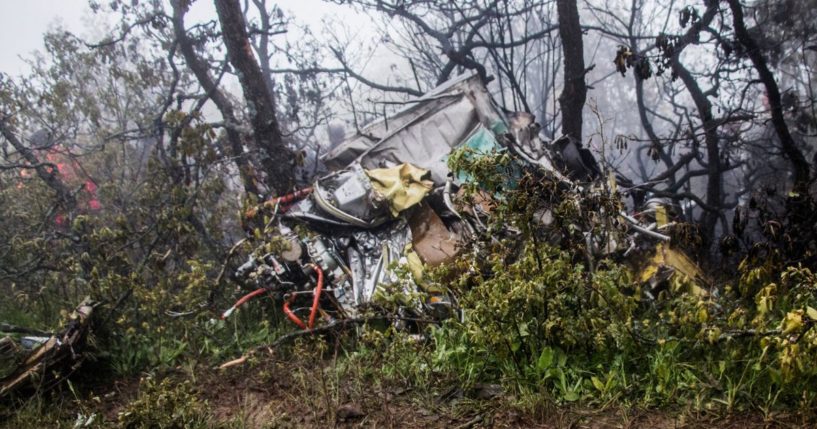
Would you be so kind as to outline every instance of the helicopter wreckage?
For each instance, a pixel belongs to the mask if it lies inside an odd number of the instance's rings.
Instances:
[[[544,177],[562,188],[579,192],[606,192],[620,199],[613,175],[611,184],[603,180],[594,156],[576,140],[564,136],[549,144],[539,137],[539,126],[532,114],[502,111],[477,75],[466,75],[443,84],[390,117],[371,123],[324,155],[323,162],[332,172],[314,181],[312,186],[263,203],[272,214],[267,225],[274,225],[277,246],[261,246],[237,271],[234,278],[255,289],[222,314],[224,318],[253,297],[270,294],[281,303],[283,312],[297,327],[308,331],[322,324],[357,317],[364,308],[376,307],[379,298],[392,293],[420,297],[398,311],[406,316],[448,317],[456,310],[445,288],[424,281],[424,270],[453,262],[476,239],[489,233],[490,204],[469,204],[459,197],[468,175],[450,168],[449,157],[459,149],[476,154],[508,153],[517,168]],[[680,251],[669,246],[670,236],[661,231],[667,224],[667,210],[660,202],[652,201],[635,217],[623,212],[606,214],[626,226],[619,233],[596,237],[591,230],[585,233],[592,258],[617,254],[626,257],[639,247],[653,254],[637,268],[648,298],[657,293],[676,272],[703,285],[707,284],[699,268]],[[552,212],[545,207],[536,218],[544,229],[552,220]],[[707,293],[704,287],[694,286],[694,293]]]

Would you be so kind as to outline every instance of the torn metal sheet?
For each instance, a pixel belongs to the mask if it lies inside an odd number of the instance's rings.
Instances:
[[[586,182],[591,181],[599,177],[601,173],[599,166],[595,158],[589,150],[583,147],[581,142],[570,136],[562,136],[554,141],[552,145],[555,156],[554,163],[559,169],[564,170],[570,179],[582,182]]]
[[[313,187],[313,200],[322,211],[339,220],[358,227],[369,228],[379,225],[387,219],[388,208],[384,201],[378,197],[366,172],[357,164],[352,164],[348,169],[337,172],[316,181]]]
[[[510,133],[513,137],[513,139],[509,146],[513,153],[531,165],[537,166],[548,173],[557,180],[563,183],[572,183],[569,179],[559,171],[553,159],[550,148],[539,136],[541,129],[540,125],[535,121],[535,116],[529,113],[523,112],[514,112],[509,115]]]
[[[329,168],[337,169],[343,168],[355,161],[367,169],[386,168],[406,163],[429,170],[435,186],[444,185],[448,171],[446,160],[452,150],[462,144],[480,124],[496,134],[504,134],[509,130],[505,117],[501,110],[493,101],[478,76],[471,74],[449,81],[423,97],[416,100],[407,108],[384,120],[376,122],[362,129],[360,133],[333,149],[322,158]],[[359,152],[361,148],[371,143],[365,151]]]
[[[492,101],[481,92],[487,92],[476,74],[464,74],[441,85],[419,98],[409,101],[406,108],[388,117],[373,122],[365,126],[356,134],[338,145],[321,157],[324,162],[330,169],[336,170],[344,168],[359,158],[370,149],[388,139],[400,139],[401,132],[410,127],[435,124],[429,118],[437,112],[448,111],[447,115],[453,122],[447,125],[447,135],[452,135],[451,130],[472,129],[478,121],[484,120],[488,123],[504,122],[500,111],[492,107],[493,112],[479,112],[468,106],[468,93],[472,93],[472,98],[483,105]],[[412,162],[406,158],[404,162]],[[432,140],[427,145],[436,141]]]

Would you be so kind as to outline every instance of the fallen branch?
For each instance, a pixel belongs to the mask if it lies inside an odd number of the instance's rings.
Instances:
[[[635,219],[621,211],[620,216],[628,222],[632,228],[641,233],[663,241],[670,241],[671,239],[669,236],[652,231],[644,227]]]
[[[483,417],[482,415],[478,415],[476,416],[470,420],[456,427],[455,429],[467,429],[472,427],[483,421]]]
[[[42,331],[34,329],[12,325],[7,323],[0,323],[0,332],[11,333],[17,333],[29,335],[44,336],[48,337],[53,335],[53,333],[49,332]]]
[[[88,332],[90,325],[90,320],[94,307],[90,297],[86,297],[70,316],[70,320],[64,330],[59,334],[50,336],[48,340],[36,349],[8,376],[0,379],[0,397],[25,386],[37,379],[37,375],[46,375],[64,363],[72,363],[72,368],[76,368],[83,358],[80,351]],[[65,377],[59,377],[59,381]]]
[[[214,284],[214,288],[212,288],[208,297],[207,304],[211,307],[215,301],[216,295],[216,290],[220,290],[221,283],[223,279],[230,260],[232,259],[236,252],[248,239],[244,238],[235,243],[229,251],[224,260],[220,271]]]

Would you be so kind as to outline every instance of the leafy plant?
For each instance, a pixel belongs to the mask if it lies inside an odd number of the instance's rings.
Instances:
[[[202,428],[207,427],[209,416],[206,403],[198,399],[193,388],[189,382],[175,383],[166,378],[160,381],[148,376],[142,380],[138,397],[126,406],[124,410],[119,413],[118,422],[122,428]]]

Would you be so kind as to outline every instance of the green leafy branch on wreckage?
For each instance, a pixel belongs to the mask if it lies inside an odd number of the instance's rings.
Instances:
[[[817,322],[816,298],[817,276],[803,266],[755,265],[747,259],[740,267],[741,275],[736,284],[720,284],[700,293],[693,293],[695,281],[682,275],[673,276],[667,289],[652,300],[645,297],[634,265],[615,252],[591,265],[586,258],[585,234],[622,228],[614,217],[621,205],[619,197],[586,189],[562,189],[535,172],[523,175],[516,189],[506,189],[491,215],[496,228],[517,231],[512,237],[492,237],[478,259],[467,253],[456,262],[435,272],[435,280],[449,285],[458,296],[463,318],[449,320],[433,334],[439,367],[458,374],[465,384],[494,379],[529,403],[541,402],[541,393],[558,401],[584,400],[588,402],[633,401],[646,405],[685,404],[708,408],[734,408],[789,406],[812,407],[815,397],[817,336],[812,328]],[[481,189],[495,190],[508,181],[507,155],[490,154],[478,157],[452,156],[452,167],[471,173],[473,196]],[[536,222],[535,214],[551,209],[551,224]]]

